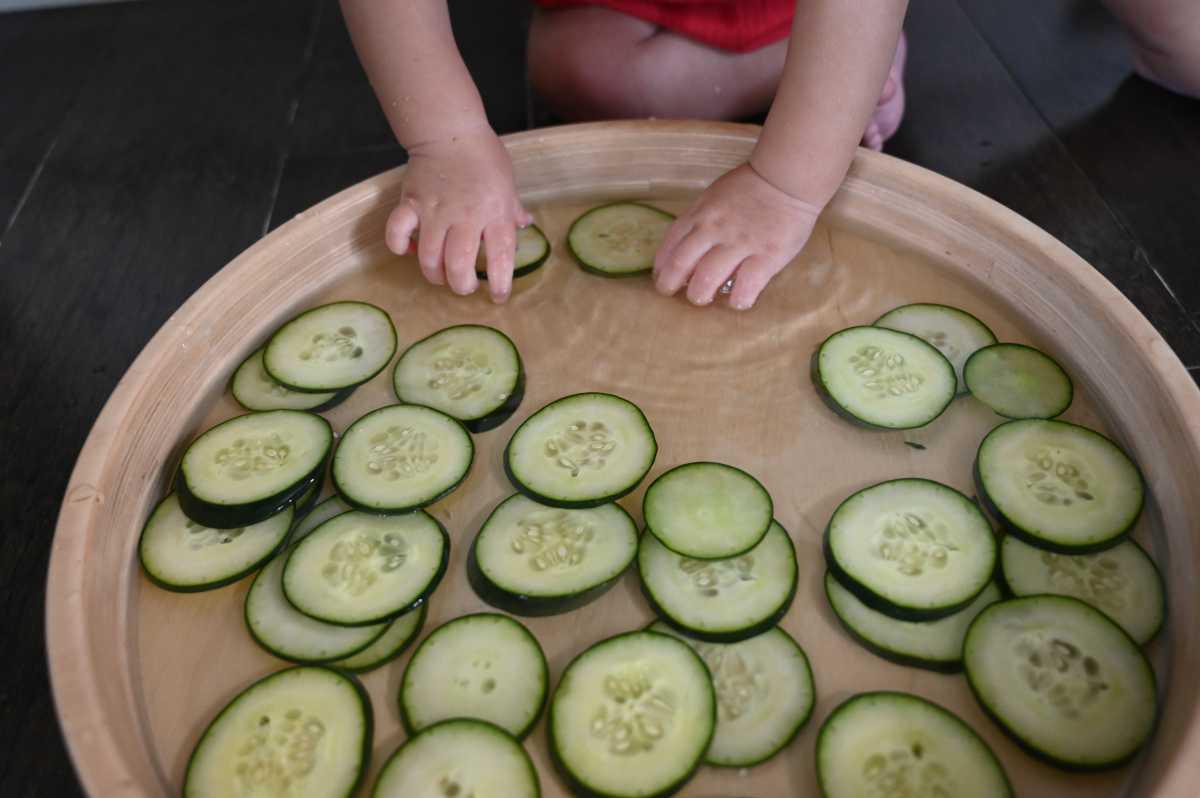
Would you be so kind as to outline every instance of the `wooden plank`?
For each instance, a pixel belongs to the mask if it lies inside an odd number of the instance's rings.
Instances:
[[[72,769],[62,753],[44,668],[42,614],[39,607],[52,526],[69,472],[89,426],[132,358],[169,314],[209,276],[262,234],[316,6],[291,0],[146,3],[56,12],[40,35],[41,48],[24,53],[28,72],[86,77],[64,116],[57,143],[0,250],[0,293],[5,341],[20,341],[0,363],[0,438],[13,456],[0,458],[0,506],[15,533],[0,551],[0,629],[11,630],[0,662],[0,795],[72,795]],[[19,19],[0,18],[3,36],[20,38]],[[36,142],[45,127],[10,125]],[[16,97],[10,83],[0,80],[0,97]]]
[[[94,64],[106,54],[108,36],[119,15],[111,9],[97,10],[93,14],[83,11],[8,14],[0,25],[0,105],[0,119],[7,120],[0,128],[0,240],[9,226],[54,146],[59,129]],[[68,58],[47,58],[47,53],[70,53]]]
[[[319,155],[394,147],[396,142],[355,54],[336,0],[320,0],[320,18],[313,52],[312,69],[300,94],[289,152],[298,156]],[[530,7],[529,2],[467,3],[450,3],[451,19],[460,51],[482,95],[490,123],[501,134],[526,128],[525,45]]]
[[[887,150],[967,184],[1024,215],[1078,252],[1129,297],[1160,331],[1186,364],[1200,363],[1200,341],[1189,318],[1146,264],[1140,242],[1131,237],[1099,192],[996,57],[969,18],[956,4],[912,3],[906,25],[910,40],[907,82],[909,108],[904,123]],[[1035,69],[1054,47],[1046,45],[1029,54]],[[1023,27],[1026,14],[1012,13],[1013,27]],[[997,16],[1010,13],[1007,3]]]
[[[319,155],[302,155],[289,157],[285,164],[280,183],[277,199],[270,223],[272,229],[288,221],[301,212],[353,184],[400,165],[406,161],[406,154],[402,148],[394,145],[388,148]],[[384,236],[381,228],[378,235]]]
[[[1200,206],[1200,103],[1166,91],[1134,75],[1126,34],[1100,3],[1028,0],[999,4],[985,0],[959,0],[992,50],[1004,63],[1023,94],[1048,123],[1074,163],[1087,175],[1109,210],[1137,246],[1125,254],[1135,262],[1128,271],[1152,272],[1179,301],[1194,323],[1189,335],[1200,339],[1200,282],[1195,275],[1196,252],[1200,250],[1200,225],[1196,225],[1196,211]],[[1200,364],[1189,346],[1187,364]]]

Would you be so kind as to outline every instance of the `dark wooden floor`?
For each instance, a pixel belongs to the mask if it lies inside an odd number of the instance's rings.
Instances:
[[[56,725],[43,657],[43,580],[57,508],[73,461],[100,406],[141,347],[175,308],[229,259],[277,224],[338,189],[403,161],[357,64],[333,0],[157,0],[149,2],[0,16],[0,320],[5,352],[0,369],[0,511],[6,529],[0,555],[0,630],[6,651],[0,662],[0,796],[67,796],[79,792]],[[1195,374],[1200,367],[1200,191],[1200,103],[1175,97],[1131,75],[1121,32],[1095,2],[1059,0],[914,2],[910,17],[909,114],[889,151],[973,186],[1033,220],[1079,252],[1121,289],[1153,322]],[[452,3],[459,41],[484,95],[491,120],[502,134],[544,121],[524,82],[524,4]]]

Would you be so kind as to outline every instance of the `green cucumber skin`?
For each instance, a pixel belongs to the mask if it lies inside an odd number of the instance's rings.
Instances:
[[[861,635],[842,619],[834,609],[826,587],[825,592],[827,601],[833,614],[844,631],[862,647],[878,657],[899,665],[918,668],[944,674],[954,674],[961,673],[963,669],[961,657],[957,660],[929,660],[918,657],[897,653],[876,644]]]
[[[918,305],[933,308],[945,309],[962,314],[972,319],[991,335],[993,343],[999,342],[993,331],[975,315],[961,308],[947,305],[942,303],[916,302],[898,306],[884,313],[873,322],[871,326],[880,326],[879,322],[897,310]],[[961,385],[956,390],[956,398],[965,396],[970,393],[966,387],[964,378]],[[888,327],[884,329],[893,329]]]
[[[978,455],[973,466],[973,475],[980,504],[991,517],[995,519],[1006,533],[1011,534],[1032,546],[1054,553],[1069,555],[1096,553],[1112,548],[1128,539],[1131,532],[1141,515],[1141,508],[1127,528],[1111,538],[1100,543],[1081,546],[1067,546],[1033,535],[1009,520],[991,500],[984,487],[979,467]],[[1145,501],[1143,492],[1143,507]]]
[[[275,338],[282,329],[303,316],[321,309],[330,304],[355,304],[367,306],[383,314],[388,320],[392,335],[392,355],[381,367],[363,380],[337,390],[341,391],[350,390],[368,382],[386,369],[391,360],[395,355],[399,341],[394,322],[387,311],[373,304],[359,301],[346,300],[332,303],[328,303],[312,308],[294,316],[282,324],[271,336],[263,346],[264,354],[264,370],[271,378],[288,390],[301,393],[327,393],[329,389],[308,389],[293,385],[281,380],[274,374],[270,370],[266,363],[265,352]]]
[[[262,640],[255,634],[254,629],[250,622],[247,606],[248,602],[243,601],[242,620],[247,632],[256,645],[272,656],[284,661],[298,665],[328,665],[340,659],[351,656],[375,643],[375,638],[359,648],[347,653],[342,653],[335,657],[330,658],[308,659],[297,658],[286,655],[272,647]],[[336,670],[350,670],[340,668]],[[384,633],[381,631],[380,636]]]
[[[298,497],[293,505],[295,512],[293,522],[293,526],[301,520],[310,511],[315,507],[320,497],[321,490],[320,489],[324,476],[322,472],[321,474],[314,474],[307,483],[310,488],[315,487],[312,493],[308,494],[307,490]]]
[[[514,280],[529,275],[543,266],[548,259],[552,251],[549,239],[538,225],[530,223],[530,226],[538,232],[547,243],[546,251],[541,257],[531,263],[521,267],[514,268],[512,276]],[[486,270],[482,271],[476,270],[477,279],[484,280],[488,279]]]
[[[397,659],[413,645],[420,636],[428,616],[428,600],[423,600],[418,608],[410,611],[421,613],[416,628],[411,636],[393,651],[381,658],[367,665],[359,667],[340,666],[336,669],[358,674],[363,674],[377,669]]]
[[[501,335],[510,344],[517,361],[518,371],[517,380],[507,400],[493,411],[478,418],[468,420],[455,418],[471,433],[480,433],[488,431],[503,424],[515,413],[524,397],[526,385],[526,374],[523,360],[515,344],[508,335],[497,329],[485,325],[463,324],[444,328],[413,343],[397,359],[392,371],[394,375],[404,357],[410,350],[436,336],[458,327],[483,327]],[[400,404],[411,404],[400,398],[393,375],[393,393]]]
[[[827,568],[840,584],[868,607],[898,620],[918,622],[936,620],[950,616],[970,605],[987,587],[988,581],[984,583],[977,592],[961,603],[932,610],[923,610],[897,605],[877,595],[864,586],[856,582],[853,577],[844,571],[836,561],[831,548],[831,523],[839,508],[862,492],[886,483],[873,484],[853,493],[838,505],[826,526],[822,539],[822,550]],[[993,533],[994,556],[991,580],[995,580],[1000,567],[999,545]],[[955,490],[933,480],[918,478],[902,478],[911,481],[929,482],[941,488]]]
[[[353,783],[342,798],[352,798],[362,784],[370,764],[374,733],[374,717],[370,697],[357,677],[348,671],[320,666],[296,666],[294,667],[320,668],[336,675],[351,684],[359,700],[363,712],[365,729],[358,773]],[[296,668],[287,668],[270,674],[259,679],[239,692],[208,724],[189,756],[184,776],[183,798],[190,798],[190,794],[187,790],[188,779],[193,766],[196,752],[211,729],[225,713],[238,697],[267,680]]]
[[[231,528],[251,525],[267,519],[280,512],[300,498],[314,480],[323,478],[326,466],[331,460],[333,445],[332,427],[326,419],[314,414],[330,430],[329,447],[314,469],[295,484],[274,495],[258,501],[239,505],[222,505],[209,503],[194,496],[188,487],[182,464],[178,467],[174,481],[174,489],[177,494],[181,509],[188,518],[205,526],[216,528]],[[244,416],[236,416],[209,429],[215,428]]]
[[[637,271],[615,273],[606,271],[586,263],[576,252],[570,244],[570,234],[576,223],[597,210],[615,205],[636,205],[648,208],[672,219],[676,219],[674,215],[646,203],[623,201],[617,201],[589,209],[579,216],[568,230],[567,239],[568,248],[578,266],[585,272],[598,276],[610,279],[619,279],[633,277],[638,277],[652,272],[652,267]]]
[[[817,734],[816,757],[820,757],[821,741],[826,729],[834,720],[839,713],[853,701],[861,697],[872,696],[897,696],[921,698],[931,705],[954,718],[971,730],[978,740],[992,755],[998,766],[999,771],[1008,789],[1008,794],[1010,798],[1015,795],[1006,771],[986,741],[972,728],[956,714],[936,703],[919,695],[889,690],[875,690],[855,694],[850,698],[844,701],[827,716]],[[818,785],[822,796],[827,796],[828,792],[818,769]]]
[[[588,509],[615,502],[636,490],[644,479],[645,475],[637,482],[625,489],[610,495],[594,499],[575,501],[567,501],[543,495],[527,487],[512,471],[509,457],[512,441],[520,430],[518,425],[505,448],[502,458],[505,475],[516,490],[532,500],[547,506],[565,509]],[[657,439],[649,422],[641,408],[628,400],[606,392],[582,392],[602,396],[609,396],[620,399],[634,407],[638,412],[648,434],[654,450],[647,473],[652,469],[658,453]],[[562,397],[540,408],[534,415],[553,404],[582,394],[578,393]]]
[[[1067,383],[1068,389],[1065,403],[1051,415],[1031,417],[1021,416],[1008,416],[988,406],[996,415],[1009,420],[1022,420],[1030,418],[1036,418],[1046,420],[1054,420],[1071,406],[1074,396],[1074,386],[1073,381],[1059,362],[1048,354],[1031,346],[1017,343],[999,342],[977,350],[968,357],[963,366],[964,384],[966,383],[966,374],[972,359],[981,352],[992,347],[1000,346],[1030,350],[1050,360],[1058,369]]]
[[[628,566],[609,580],[577,593],[554,596],[528,596],[508,591],[493,583],[483,572],[478,563],[475,543],[473,542],[467,559],[467,571],[468,581],[476,595],[489,606],[522,617],[545,617],[568,613],[593,602],[611,589],[628,570]]]
[[[761,621],[740,629],[716,632],[695,629],[687,626],[670,617],[663,609],[642,577],[640,559],[635,556],[635,560],[638,564],[639,584],[643,595],[658,619],[687,636],[701,641],[717,643],[735,643],[758,635],[777,625],[789,611],[798,589],[799,569],[798,561],[794,570],[790,590],[778,608]],[[795,559],[794,544],[789,533],[784,529],[786,535]]]
[[[521,623],[516,622],[534,643],[542,660],[543,687],[541,700],[537,709],[527,725],[516,735],[503,730],[506,735],[513,737],[518,743],[522,742],[530,733],[544,714],[551,698],[549,665],[540,643],[530,630]],[[404,683],[407,672],[407,667],[397,694],[400,720],[406,734],[411,737],[419,733],[413,726],[404,703]],[[496,615],[496,613],[482,612],[459,616],[441,625],[422,641],[422,646],[436,635],[439,630],[454,621],[479,615],[488,616]],[[470,718],[470,719],[495,725],[480,718]],[[414,657],[419,653],[420,645],[414,652]],[[425,728],[431,728],[444,720]]]
[[[467,721],[471,723],[484,725],[491,728],[494,733],[507,737],[511,737],[508,732],[493,723],[478,718],[448,718],[429,725],[424,731],[429,731],[447,723]],[[527,752],[523,751],[525,764],[535,788],[535,798],[541,798],[541,785],[539,775]],[[393,753],[386,758],[380,768],[379,774],[385,772],[391,762],[411,740],[411,735]],[[371,798],[377,798],[378,779],[371,792]]]
[[[150,521],[161,503],[160,501],[148,518],[139,537],[138,556],[142,571],[148,580],[158,587],[175,593],[195,593],[218,589],[237,582],[258,571],[285,548],[290,538],[291,529],[283,536],[279,544],[261,559],[235,574],[219,580],[198,585],[179,585],[160,579],[147,567],[142,554],[142,544]],[[287,512],[286,506],[281,512]]]
[[[174,485],[181,509],[188,518],[207,527],[225,529],[256,524],[271,517],[293,505],[309,486],[312,479],[311,474],[283,492],[259,501],[247,504],[226,506],[210,504],[195,497],[188,488],[181,471]]]
[[[1168,610],[1166,583],[1161,571],[1156,562],[1138,541],[1129,535],[1125,540],[1138,548],[1154,570],[1162,587],[1159,618],[1159,623],[1149,635],[1139,645],[1144,647],[1150,644],[1158,635],[1166,625]],[[1005,598],[1022,598],[1027,596],[1019,595],[1013,591],[1006,578],[1002,566],[1002,558],[998,558],[1001,562],[997,566],[996,580]],[[1102,609],[1094,607],[1099,611],[1107,615]],[[1046,548],[1037,543],[1038,548]],[[1013,536],[1025,540],[1018,535]],[[1115,619],[1109,619],[1117,623]]]
[[[936,620],[950,616],[970,605],[987,586],[987,581],[977,592],[961,603],[932,610],[923,610],[900,606],[884,599],[858,583],[839,566],[832,553],[830,542],[830,530],[827,525],[823,540],[822,548],[827,568],[840,584],[868,607],[898,620],[918,622]]]
[[[589,500],[571,501],[566,501],[543,495],[529,488],[518,479],[511,469],[508,454],[508,447],[506,446],[504,457],[504,471],[506,476],[515,489],[529,498],[543,505],[565,509],[589,509],[616,501],[634,491],[640,483],[635,484],[624,490],[611,495]]]
[[[330,476],[334,490],[345,504],[353,509],[377,515],[403,515],[421,510],[441,500],[453,492],[467,479],[474,464],[475,446],[470,434],[464,426],[464,436],[471,450],[471,455],[468,466],[459,478],[440,493],[431,498],[414,505],[400,508],[381,508],[359,503],[345,491],[338,481],[335,468],[330,467]],[[374,413],[398,405],[386,405],[361,417],[352,424],[356,424]],[[337,454],[336,448],[329,458],[330,464],[335,461]],[[446,417],[463,426],[462,422],[447,415]],[[339,448],[345,438],[344,432],[338,443]]]
[[[838,416],[862,428],[877,431],[898,431],[924,428],[933,423],[942,416],[951,405],[958,394],[951,394],[950,398],[934,417],[920,425],[891,427],[872,424],[853,415],[839,404],[826,389],[820,375],[819,362],[819,356],[824,342],[814,352],[810,360],[810,376],[816,392],[822,402]],[[898,334],[909,335],[902,332]]]
[[[694,461],[672,467],[658,476],[651,483],[643,497],[643,516],[646,527],[645,531],[653,535],[658,542],[669,551],[677,555],[697,560],[716,560],[727,559],[744,555],[760,544],[770,530],[773,523],[777,523],[774,519],[774,501],[769,492],[758,479],[745,470],[728,464],[711,461]],[[753,543],[740,551],[715,557],[700,557],[676,551],[665,541],[653,532],[652,525],[646,516],[645,508],[646,502],[645,496],[649,494],[655,484],[668,475],[677,470],[694,466],[708,466],[710,465],[718,466],[737,471],[754,482],[760,489],[770,505],[769,519],[763,531]]]
[[[579,781],[561,758],[555,742],[553,733],[554,719],[553,695],[548,702],[546,734],[550,756],[555,769],[571,788],[573,794],[582,798],[624,798],[626,797],[598,791]],[[669,798],[685,786],[704,763],[705,754],[711,742],[717,724],[717,704],[714,691],[709,735],[692,767],[678,780],[657,793],[647,794],[638,798]],[[620,634],[600,642],[607,643],[612,642],[631,634],[663,634],[658,632],[639,629]],[[574,657],[563,671],[563,673],[581,656],[599,643],[585,649]],[[692,653],[706,670],[707,666],[693,650]]]
[[[804,651],[790,634],[783,629],[779,630],[784,634],[800,654],[808,669],[810,680],[812,684],[814,698],[805,714],[798,720],[795,726],[778,747],[761,757],[738,763],[719,763],[705,759],[705,764],[711,767],[730,769],[740,769],[754,767],[767,761],[779,754],[793,742],[811,718],[816,705],[815,697],[817,693],[816,681],[810,661]]]
[[[310,615],[304,612],[297,607],[287,594],[286,584],[283,591],[285,599],[299,612],[324,623],[345,626],[368,626],[393,620],[403,614],[415,610],[426,602],[439,586],[447,571],[451,550],[451,539],[446,529],[439,520],[430,515],[430,519],[435,523],[443,538],[443,552],[438,568],[425,589],[415,600],[403,608],[380,617],[353,623],[348,623]]]
[[[519,369],[518,378],[513,390],[506,401],[490,413],[477,419],[460,421],[470,432],[478,434],[491,430],[504,424],[516,411],[524,398],[526,385],[526,375],[522,361],[518,358]]]
[[[1149,744],[1160,719],[1162,710],[1161,701],[1156,701],[1154,709],[1155,713],[1150,734],[1145,741],[1124,757],[1106,762],[1093,764],[1085,764],[1058,759],[1038,749],[1011,730],[982,698],[975,682],[971,677],[970,672],[964,669],[964,675],[977,704],[997,727],[1022,750],[1036,759],[1064,771],[1079,773],[1092,773],[1119,768],[1136,758]],[[1121,626],[1099,610],[1073,597],[1055,595],[1054,599],[1063,599],[1076,602],[1085,606],[1097,613],[1119,630],[1136,649],[1141,650],[1138,645]],[[1158,696],[1158,683],[1157,674],[1147,660],[1147,667],[1154,689],[1154,694]],[[964,641],[964,651],[973,630],[980,618],[987,612],[985,608],[968,628]]]

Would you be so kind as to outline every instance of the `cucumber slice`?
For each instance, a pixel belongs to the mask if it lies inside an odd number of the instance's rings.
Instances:
[[[350,388],[335,392],[311,393],[292,391],[277,383],[266,371],[262,361],[263,349],[251,354],[236,370],[230,384],[230,390],[235,400],[248,411],[261,411],[281,409],[302,410],[313,412],[323,412],[336,406],[350,396],[354,389]]]
[[[1017,420],[996,426],[981,442],[975,461],[975,476],[981,499],[989,511],[1011,533],[1040,548],[1067,554],[1080,554],[1112,547],[1122,540],[1136,523],[1144,503],[1144,483],[1138,467],[1113,441],[1088,428],[1061,421]]]
[[[957,378],[953,366],[939,350],[917,336],[880,327],[858,326],[835,333],[822,343],[812,359],[812,378],[818,394],[832,410],[843,417],[865,426],[883,429],[909,429],[925,426],[941,415],[954,399],[957,389]]]
[[[400,717],[407,731],[412,734],[448,718],[469,717],[494,723],[519,740],[529,733],[540,715],[546,700],[549,678],[547,662],[535,637],[519,622],[501,614],[481,613],[457,618],[437,628],[418,646],[405,671],[399,693]]]
[[[970,686],[982,706],[1018,743],[1047,762],[1068,769],[1094,770],[1115,767],[1130,759],[1148,738],[1156,722],[1156,679],[1149,662],[1133,640],[1102,613],[1076,599],[1059,596],[1033,596],[996,603],[984,610],[969,627],[964,644],[964,667]]]
[[[380,667],[399,657],[418,637],[427,616],[428,603],[422,603],[420,607],[405,613],[391,622],[383,634],[367,647],[356,653],[331,664],[334,667],[360,673],[364,673]]]
[[[493,795],[508,798],[540,798],[540,785],[532,762],[518,742],[500,728],[483,721],[459,718],[438,723],[406,741],[383,765],[372,794],[373,798],[437,798]]]
[[[302,411],[279,410],[250,413],[230,419],[204,432],[189,445],[182,458],[177,485],[180,506],[188,517],[206,526],[228,528],[253,524],[267,519],[298,498],[309,486],[309,479],[321,472],[333,442],[332,428],[323,417]]]
[[[1045,594],[1063,595],[1077,598],[1106,614],[1140,644],[1144,644],[1154,637],[1162,626],[1166,616],[1165,589],[1161,574],[1149,555],[1135,542],[1129,539],[1103,552],[1079,555],[1063,555],[1036,548],[1013,536],[1006,536],[1001,545],[1001,565],[1003,577],[1010,592],[1017,596]]]
[[[897,620],[868,607],[842,586],[828,571],[824,579],[826,597],[836,616],[848,633],[866,649],[894,663],[952,674],[961,670],[963,642],[968,626],[983,609],[1002,598],[1000,589],[992,582],[965,608],[945,618],[932,621],[916,622]]]
[[[513,279],[519,278],[534,272],[546,262],[551,250],[550,243],[541,229],[534,223],[518,229],[516,235],[516,251],[514,261]],[[485,255],[482,248],[476,262],[476,273],[478,278],[486,280],[487,276]]]
[[[793,544],[784,528],[774,521],[758,546],[743,554],[722,560],[699,560],[681,556],[669,550],[652,535],[643,535],[638,554],[638,568],[644,593],[652,608],[664,621],[691,636],[714,642],[734,642],[758,635],[776,624],[787,612],[795,595],[798,569]]]
[[[317,527],[335,516],[353,509],[337,496],[331,496],[319,503],[295,525],[290,542],[295,543],[304,538]]]
[[[395,353],[397,346],[396,331],[386,311],[367,303],[342,300],[305,311],[284,324],[271,337],[264,348],[263,364],[268,376],[290,390],[322,393],[350,388],[368,381],[383,369]]]
[[[772,522],[773,503],[769,493],[754,477],[739,469],[719,463],[697,462],[674,467],[661,475],[648,487],[643,500],[643,513],[647,529],[665,546],[678,554],[698,559],[729,558],[748,551],[761,542]]]
[[[189,760],[183,784],[184,798],[221,798],[234,795],[262,794],[348,797],[354,794],[365,772],[372,745],[373,720],[369,697],[355,678],[324,667],[304,666],[280,671],[259,680],[238,694],[206,728]]]
[[[288,602],[309,617],[333,624],[352,626],[377,624],[416,607],[430,595],[440,582],[447,567],[450,545],[449,536],[439,522],[425,512],[417,512],[403,516],[379,516],[353,511],[336,516],[322,524],[301,540],[286,558],[283,575],[283,589]]]
[[[1020,419],[1031,418],[1048,419],[1060,415],[1070,406],[1073,398],[1073,384],[1066,372],[1056,361],[1041,351],[1021,344],[1003,343],[984,347],[973,354],[966,363],[963,372],[968,391],[1002,417]]]
[[[687,637],[658,620],[648,630],[677,636],[699,654],[710,671],[717,700],[717,726],[705,758],[706,764],[721,767],[751,767],[771,758],[791,742],[809,718],[815,701],[815,689],[810,665],[801,647],[784,631],[777,627],[737,643],[725,644],[703,642]]]
[[[816,748],[816,765],[821,794],[827,798],[862,798],[866,796],[944,796],[956,798],[1011,798],[1013,791],[1004,770],[990,748],[967,724],[947,710],[918,696],[897,692],[878,691],[858,694],[843,702],[827,718],[819,731]]]
[[[334,487],[347,504],[367,512],[390,514],[408,513],[432,504],[452,492],[465,479],[474,458],[474,445],[469,434],[460,422],[437,410],[416,405],[389,405],[366,414],[347,428],[334,455],[331,472]]]
[[[393,375],[393,385],[397,397],[402,403],[428,406],[441,411],[460,421],[473,433],[487,431],[505,422],[515,411],[523,398],[525,382],[523,366],[515,345],[505,334],[490,327],[478,325],[459,325],[442,330],[412,345],[398,359]]]
[[[315,474],[311,477],[307,488],[295,501],[293,505],[294,511],[293,523],[304,517],[316,504],[324,482],[323,468],[321,473]]]
[[[516,489],[544,505],[571,508],[594,507],[614,501],[633,491],[649,471],[657,454],[657,442],[647,419],[636,405],[618,396],[604,393],[580,393],[547,404],[523,422],[510,439],[504,455],[505,471]]]
[[[564,671],[550,703],[548,726],[551,755],[561,773],[575,792],[612,798],[666,796],[681,788],[697,770],[711,742],[716,722],[716,701],[711,676],[703,661],[688,645],[671,636],[645,631],[626,633],[600,641],[577,656]]]
[[[492,606],[517,615],[542,616],[565,613],[590,603],[608,591],[636,556],[639,538],[634,521],[620,505],[611,503],[580,511],[544,506],[518,493],[501,502],[485,521],[472,546],[468,562],[468,578],[477,595]]]
[[[244,623],[254,641],[268,652],[279,658],[302,664],[325,663],[355,654],[370,645],[382,635],[387,627],[386,623],[367,626],[340,626],[318,621],[296,610],[285,598],[282,582],[282,577],[287,556],[283,555],[270,562],[256,577],[246,596],[244,607]]]
[[[998,554],[994,533],[977,504],[951,487],[930,480],[910,478],[883,482],[856,492],[836,509],[826,529],[824,547],[827,566],[841,584],[867,606],[899,620],[927,621],[950,616],[971,604],[992,578]]]
[[[588,210],[574,221],[568,232],[567,242],[571,252],[585,271],[605,277],[627,277],[648,272],[652,269],[656,253],[667,230],[675,219],[673,215],[652,206],[633,202],[617,202]]]
[[[218,588],[238,580],[257,569],[274,555],[285,541],[294,514],[290,507],[264,521],[248,526],[229,529],[210,528],[196,523],[183,514],[176,494],[171,493],[157,505],[143,528],[138,547],[139,560],[148,578],[158,586],[177,592],[195,592]]]
[[[874,326],[886,328],[915,335],[936,347],[952,364],[956,373],[958,394],[968,392],[963,377],[963,367],[967,359],[978,349],[996,343],[997,339],[991,330],[976,317],[958,308],[934,303],[915,303],[898,307],[886,313],[874,322]]]

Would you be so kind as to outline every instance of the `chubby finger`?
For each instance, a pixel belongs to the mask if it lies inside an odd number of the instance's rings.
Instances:
[[[489,291],[493,301],[499,303],[505,302],[511,293],[516,247],[516,236],[514,227],[510,224],[502,223],[492,223],[485,228],[483,238]]]
[[[445,239],[447,231],[445,226],[434,222],[428,222],[420,226],[417,237],[417,257],[422,273],[429,282],[435,285],[444,285],[446,281],[443,259]]]
[[[733,274],[745,257],[745,251],[724,245],[717,245],[708,251],[699,261],[688,283],[687,297],[690,302],[696,305],[707,305],[713,302],[720,287]]]
[[[531,213],[522,206],[519,206],[517,214],[517,226],[523,228],[533,223],[533,217]]]
[[[673,250],[656,276],[656,285],[661,294],[673,295],[688,282],[697,263],[714,244],[709,235],[698,229],[693,229]]]
[[[747,310],[756,303],[761,293],[772,278],[785,266],[787,262],[756,255],[745,259],[736,270],[736,279],[729,297],[730,306],[739,310]]]
[[[693,223],[690,217],[684,216],[673,222],[667,229],[656,253],[653,269],[653,273],[656,277],[658,273],[666,268],[677,246],[693,228]]]
[[[418,216],[415,208],[409,202],[402,202],[390,213],[385,228],[385,243],[391,251],[398,255],[403,255],[408,253],[412,237],[418,226]]]
[[[445,246],[445,271],[448,284],[456,294],[467,295],[477,290],[479,283],[475,270],[475,266],[480,246],[481,231],[473,224],[456,224],[447,232]]]

